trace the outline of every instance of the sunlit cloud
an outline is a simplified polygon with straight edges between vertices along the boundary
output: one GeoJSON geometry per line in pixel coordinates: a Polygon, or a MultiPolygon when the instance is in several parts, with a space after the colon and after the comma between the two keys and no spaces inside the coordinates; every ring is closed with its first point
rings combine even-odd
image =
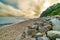
{"type": "MultiPolygon", "coordinates": [[[[0,0],[1,4],[0,2],[0,11],[1,11],[5,13],[11,14],[19,17],[22,15],[27,18],[30,17],[28,18],[32,18],[39,17],[41,13],[45,10],[50,6],[57,3],[60,3],[60,0],[0,0]],[[38,8],[35,7],[37,6],[41,7],[39,8],[41,10],[38,10],[38,8]],[[37,16],[35,16],[36,13],[37,16]],[[1,8],[2,8],[2,9],[1,10],[1,8]],[[38,13],[38,11],[39,11],[39,12],[38,13]]],[[[0,12],[0,14],[1,14],[1,13],[0,12]]]]}
{"type": "Polygon", "coordinates": [[[44,8],[47,8],[52,5],[48,2],[45,2],[44,4],[44,8]]]}
{"type": "Polygon", "coordinates": [[[43,4],[41,8],[41,13],[49,7],[53,5],[53,4],[60,3],[60,0],[44,0],[43,4]]]}
{"type": "Polygon", "coordinates": [[[43,3],[45,4],[42,5],[42,11],[41,9],[42,12],[48,8],[50,6],[51,6],[50,2],[47,1],[43,3]]]}
{"type": "MultiPolygon", "coordinates": [[[[4,5],[3,3],[0,2],[0,8],[1,8],[0,12],[2,11],[3,13],[12,14],[13,16],[21,16],[23,13],[22,14],[20,10],[18,10],[8,5],[4,5]]],[[[1,14],[1,13],[0,14],[1,14]]]]}

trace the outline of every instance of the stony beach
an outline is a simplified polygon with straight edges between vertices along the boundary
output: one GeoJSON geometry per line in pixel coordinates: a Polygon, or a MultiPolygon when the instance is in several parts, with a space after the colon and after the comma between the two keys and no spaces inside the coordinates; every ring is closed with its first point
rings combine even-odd
{"type": "Polygon", "coordinates": [[[60,25],[59,24],[60,24],[60,16],[52,16],[52,17],[49,17],[49,16],[48,17],[43,17],[43,18],[35,18],[35,19],[31,19],[23,22],[17,23],[18,24],[10,25],[10,26],[0,29],[0,40],[40,40],[41,38],[42,40],[58,40],[59,39],[60,40],[59,37],[60,37],[60,31],[59,30],[60,30],[60,28],[59,27],[60,25]],[[36,29],[37,26],[40,28],[36,29]],[[56,22],[54,23],[54,22],[56,22]],[[55,23],[57,23],[55,24],[55,23]],[[36,25],[37,24],[37,26],[36,25]],[[55,25],[57,25],[55,26],[55,25]],[[28,32],[28,31],[30,31],[28,32]],[[57,36],[57,35],[59,35],[57,36]],[[22,39],[22,38],[24,38],[22,39]],[[53,21],[54,20],[54,21],[53,21]],[[52,22],[52,23],[51,22],[52,22]],[[37,38],[37,39],[36,38],[37,38]]]}

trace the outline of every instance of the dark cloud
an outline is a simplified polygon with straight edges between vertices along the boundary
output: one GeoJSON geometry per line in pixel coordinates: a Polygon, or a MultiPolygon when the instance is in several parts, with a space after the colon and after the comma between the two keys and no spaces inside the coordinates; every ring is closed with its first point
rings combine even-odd
{"type": "Polygon", "coordinates": [[[4,0],[0,0],[0,2],[4,3],[5,5],[9,5],[17,9],[19,9],[18,6],[17,2],[16,1],[16,0],[15,1],[11,0],[11,1],[4,0]]]}

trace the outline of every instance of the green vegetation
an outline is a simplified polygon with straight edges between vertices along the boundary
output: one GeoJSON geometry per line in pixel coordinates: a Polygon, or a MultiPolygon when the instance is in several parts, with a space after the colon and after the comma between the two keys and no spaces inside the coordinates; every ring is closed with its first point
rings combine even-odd
{"type": "Polygon", "coordinates": [[[50,14],[48,16],[60,15],[60,8],[55,10],[50,14]]]}
{"type": "Polygon", "coordinates": [[[60,3],[56,3],[58,4],[55,4],[51,6],[44,11],[42,13],[40,17],[49,16],[60,15],[60,3]]]}

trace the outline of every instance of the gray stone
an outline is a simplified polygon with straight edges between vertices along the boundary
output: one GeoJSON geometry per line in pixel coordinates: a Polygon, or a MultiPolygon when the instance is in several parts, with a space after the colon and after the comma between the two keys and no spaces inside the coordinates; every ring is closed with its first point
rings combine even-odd
{"type": "Polygon", "coordinates": [[[51,40],[47,37],[42,37],[43,40],[51,40]]]}
{"type": "Polygon", "coordinates": [[[44,40],[40,37],[36,37],[36,40],[44,40]]]}
{"type": "Polygon", "coordinates": [[[60,40],[60,38],[56,38],[56,40],[60,40]]]}
{"type": "Polygon", "coordinates": [[[55,18],[53,19],[51,19],[52,24],[53,26],[53,30],[60,31],[60,20],[59,20],[55,18]]]}
{"type": "Polygon", "coordinates": [[[47,37],[37,37],[36,40],[51,40],[47,37]]]}
{"type": "Polygon", "coordinates": [[[47,33],[47,37],[48,36],[52,38],[60,37],[60,31],[48,31],[47,33]]]}

